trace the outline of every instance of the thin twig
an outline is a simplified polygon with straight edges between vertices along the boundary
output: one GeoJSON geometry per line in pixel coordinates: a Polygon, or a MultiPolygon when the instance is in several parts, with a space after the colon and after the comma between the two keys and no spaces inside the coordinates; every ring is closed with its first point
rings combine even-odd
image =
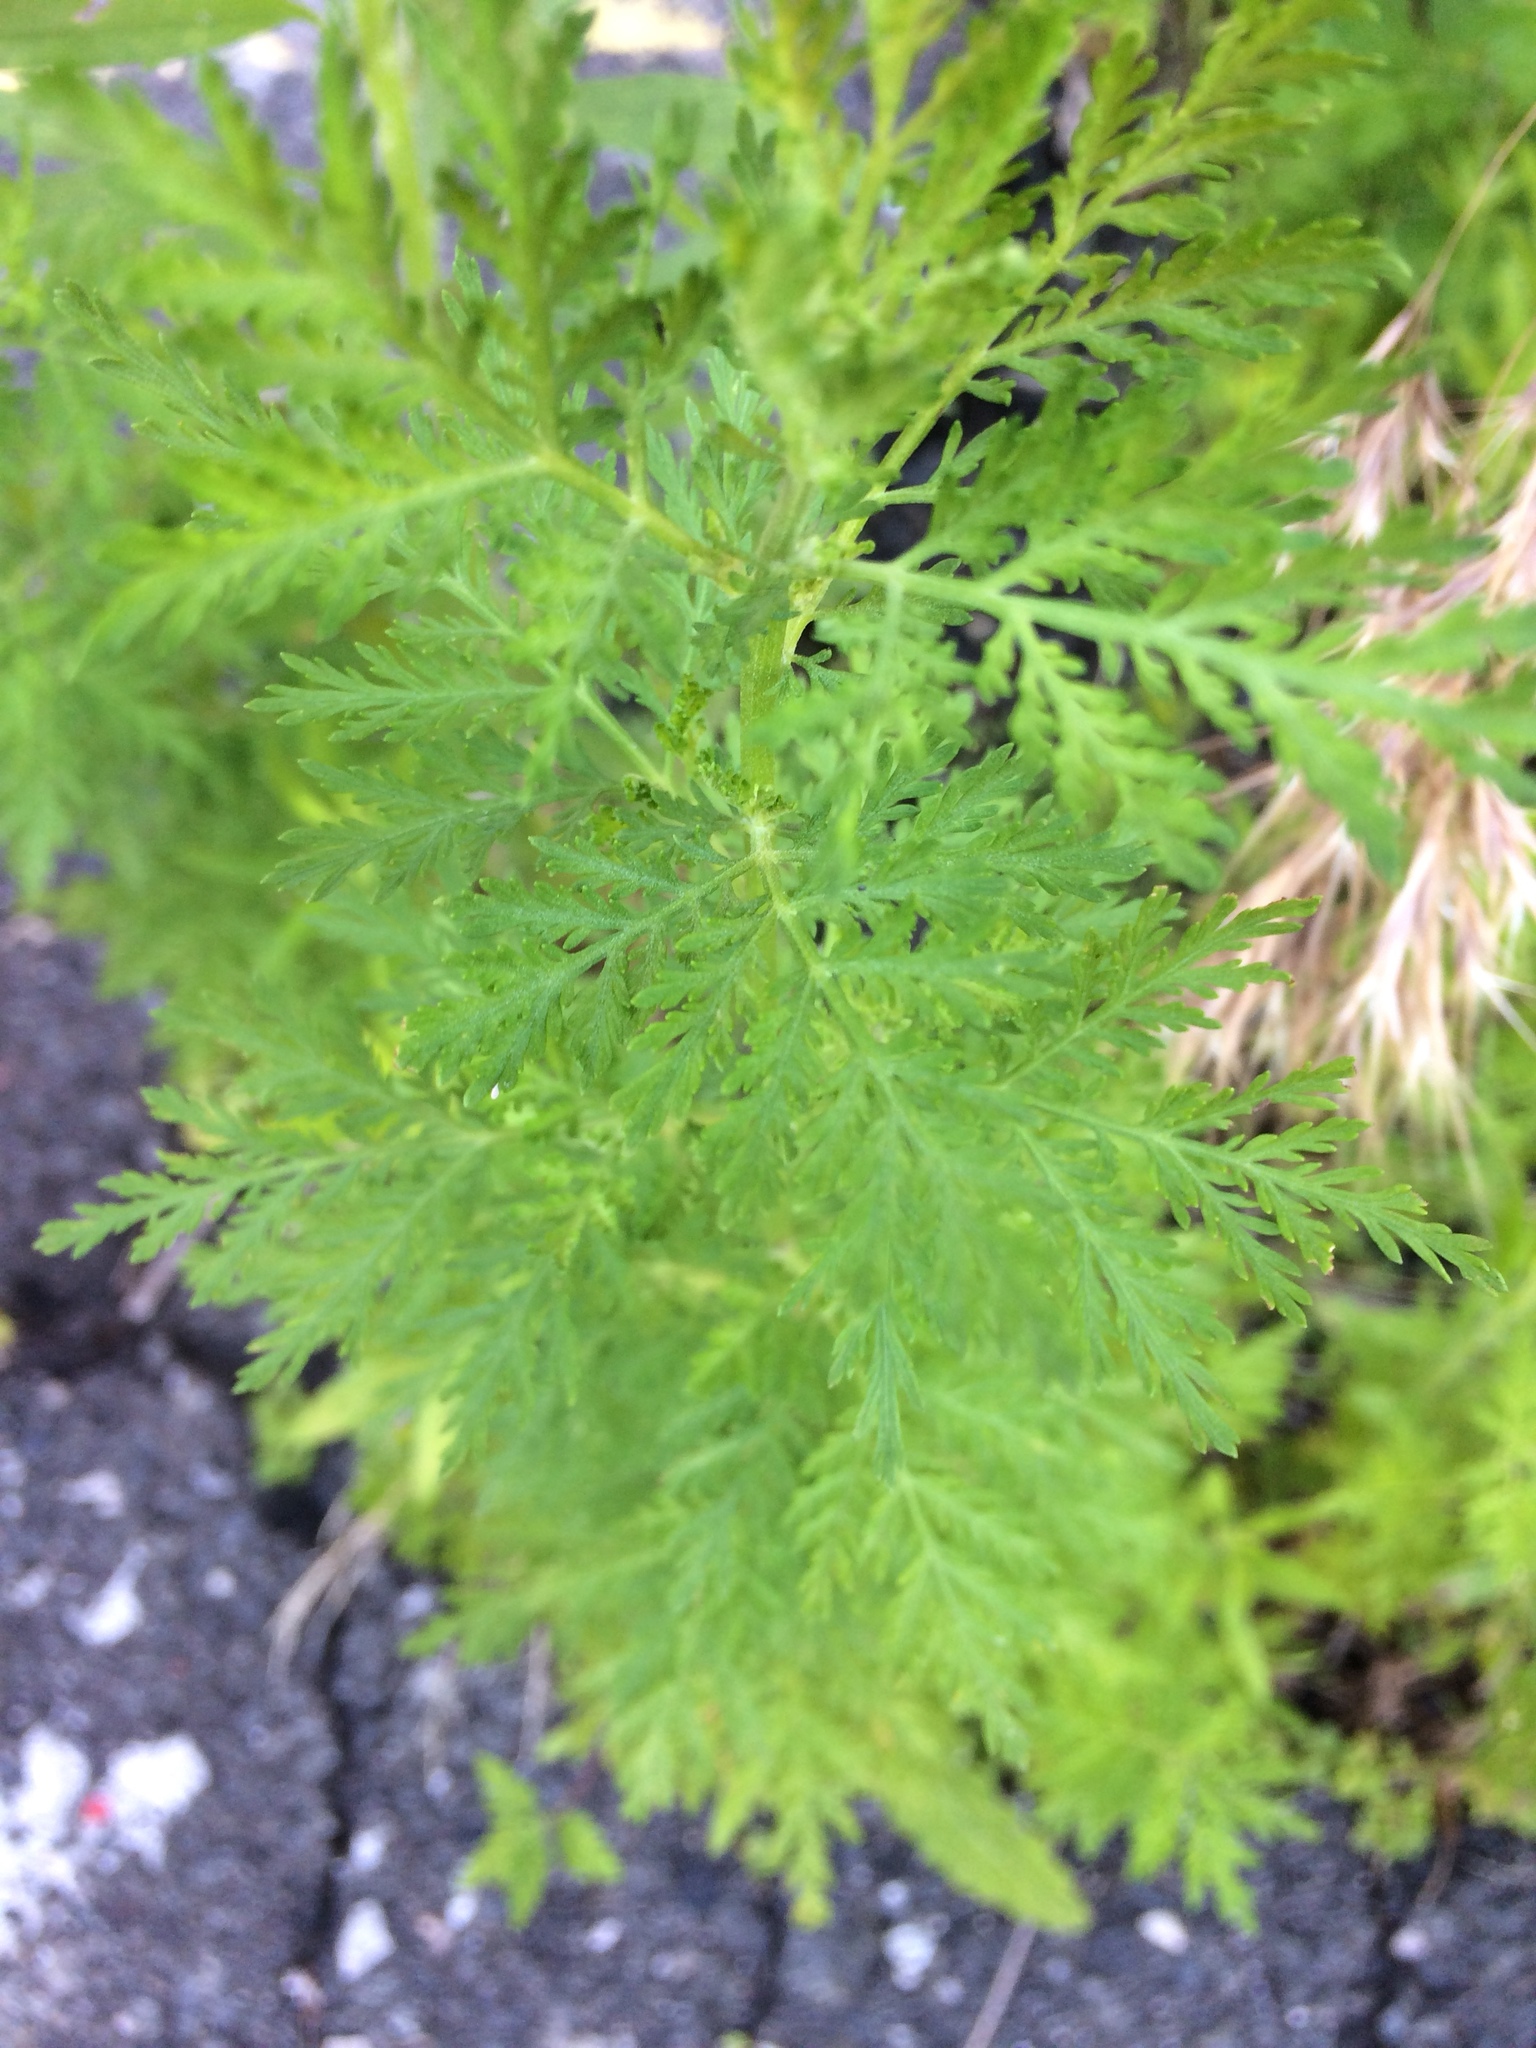
{"type": "Polygon", "coordinates": [[[552,1673],[551,1637],[547,1627],[541,1624],[533,1629],[528,1639],[527,1659],[516,1761],[524,1768],[532,1765],[546,1725],[551,1695],[552,1673]]]}
{"type": "Polygon", "coordinates": [[[1034,1925],[1020,1922],[1013,1927],[985,1997],[964,2044],[964,2048],[989,2048],[1011,2001],[1032,1949],[1036,1934],[1034,1925]]]}
{"type": "Polygon", "coordinates": [[[1445,240],[1428,274],[1407,304],[1384,329],[1364,358],[1370,365],[1385,361],[1405,338],[1413,335],[1432,307],[1440,285],[1464,234],[1488,197],[1513,152],[1536,123],[1536,104],[1534,102],[1491,158],[1445,240]]]}
{"type": "Polygon", "coordinates": [[[275,1680],[285,1679],[309,1619],[319,1613],[330,1627],[371,1567],[388,1536],[390,1517],[398,1497],[388,1496],[371,1509],[346,1521],[337,1536],[317,1555],[279,1601],[267,1624],[269,1639],[269,1671],[275,1680]]]}
{"type": "Polygon", "coordinates": [[[1442,1779],[1435,1787],[1436,1845],[1430,1867],[1410,1910],[1410,1920],[1428,1910],[1438,1901],[1453,1874],[1462,1835],[1462,1819],[1460,1795],[1454,1784],[1442,1779]]]}
{"type": "Polygon", "coordinates": [[[121,1296],[119,1310],[122,1319],[132,1325],[141,1326],[150,1322],[158,1311],[177,1276],[192,1245],[206,1237],[212,1226],[211,1219],[206,1219],[192,1231],[180,1234],[150,1260],[121,1296]]]}

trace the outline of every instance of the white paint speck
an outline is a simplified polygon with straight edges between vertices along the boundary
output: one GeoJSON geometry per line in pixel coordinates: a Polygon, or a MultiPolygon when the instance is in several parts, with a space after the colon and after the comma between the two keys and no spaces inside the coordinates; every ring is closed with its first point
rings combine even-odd
{"type": "Polygon", "coordinates": [[[377,1823],[358,1830],[351,1839],[347,1859],[347,1869],[354,1874],[368,1874],[378,1869],[383,1862],[390,1838],[390,1829],[386,1823],[377,1823]]]}
{"type": "Polygon", "coordinates": [[[208,1766],[196,1744],[184,1734],[158,1742],[125,1745],[110,1757],[102,1780],[87,1798],[91,1774],[85,1750],[42,1723],[25,1734],[19,1748],[19,1783],[8,1797],[0,1792],[0,1958],[39,1933],[47,1897],[78,1895],[84,1870],[118,1868],[124,1854],[132,1853],[156,1868],[163,1862],[165,1828],[211,1782],[208,1766]]]}
{"type": "Polygon", "coordinates": [[[187,1734],[175,1734],[159,1741],[128,1744],[110,1758],[100,1791],[107,1806],[107,1819],[117,1842],[153,1869],[164,1866],[166,1828],[169,1822],[186,1810],[211,1782],[211,1770],[199,1746],[187,1734]]]}
{"type": "Polygon", "coordinates": [[[892,1918],[898,1918],[905,1913],[911,1902],[911,1890],[909,1885],[901,1880],[889,1880],[879,1886],[877,1896],[882,1911],[892,1918]]]}
{"type": "Polygon", "coordinates": [[[929,1921],[901,1921],[888,1929],[882,1938],[881,1946],[890,1970],[891,1978],[897,1989],[906,1992],[913,1991],[921,1984],[937,1953],[939,1938],[938,1931],[929,1921]]]}
{"type": "Polygon", "coordinates": [[[34,1567],[13,1581],[5,1592],[4,1604],[13,1611],[24,1612],[35,1610],[46,1599],[54,1584],[55,1574],[52,1568],[41,1564],[34,1567]]]}
{"type": "Polygon", "coordinates": [[[51,1893],[73,1893],[78,1889],[75,1864],[65,1845],[90,1774],[88,1758],[79,1747],[40,1723],[27,1732],[20,1745],[20,1783],[9,1799],[0,1794],[0,1957],[14,1953],[21,1939],[34,1935],[40,1927],[43,1901],[51,1893]]]}
{"type": "Polygon", "coordinates": [[[376,1899],[368,1898],[357,1901],[348,1910],[338,1935],[335,1952],[337,1975],[347,1984],[357,1982],[393,1955],[396,1945],[382,1907],[376,1899]]]}
{"type": "Polygon", "coordinates": [[[67,1504],[89,1508],[102,1520],[118,1519],[124,1513],[125,1493],[122,1481],[117,1474],[107,1469],[97,1469],[61,1484],[58,1490],[60,1499],[67,1504]]]}
{"type": "Polygon", "coordinates": [[[92,1647],[111,1647],[124,1640],[140,1626],[144,1619],[144,1608],[137,1592],[137,1580],[147,1560],[147,1548],[136,1542],[130,1546],[122,1561],[90,1604],[66,1617],[72,1632],[85,1644],[92,1647]]]}
{"type": "Polygon", "coordinates": [[[461,1889],[453,1892],[445,1905],[442,1917],[446,1927],[455,1933],[461,1932],[471,1924],[478,1914],[480,1903],[479,1893],[473,1890],[461,1889]]]}
{"type": "Polygon", "coordinates": [[[583,1947],[590,1953],[601,1955],[611,1952],[623,1937],[624,1927],[623,1922],[614,1917],[605,1917],[594,1923],[583,1936],[583,1947]]]}
{"type": "Polygon", "coordinates": [[[1388,1945],[1391,1954],[1400,1961],[1415,1963],[1424,1959],[1430,1951],[1431,1943],[1428,1932],[1421,1926],[1408,1923],[1397,1930],[1391,1938],[1388,1945]]]}
{"type": "Polygon", "coordinates": [[[1191,1938],[1188,1928],[1179,1915],[1165,1908],[1153,1908],[1141,1914],[1135,1922],[1136,1930],[1143,1940],[1163,1953],[1175,1957],[1181,1956],[1189,1950],[1191,1938]]]}
{"type": "Polygon", "coordinates": [[[210,1598],[217,1600],[226,1600],[234,1596],[238,1589],[238,1582],[234,1573],[225,1566],[214,1566],[206,1572],[201,1582],[203,1592],[210,1598]]]}

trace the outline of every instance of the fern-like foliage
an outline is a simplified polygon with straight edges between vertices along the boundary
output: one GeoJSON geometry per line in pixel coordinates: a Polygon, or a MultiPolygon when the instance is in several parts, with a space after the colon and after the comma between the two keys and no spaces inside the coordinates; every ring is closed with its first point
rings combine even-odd
{"type": "MultiPolygon", "coordinates": [[[[1296,1755],[1227,1575],[1245,1568],[1219,1486],[1180,1512],[1188,1443],[1233,1448],[1246,1399],[1190,1235],[1198,1225],[1286,1318],[1343,1233],[1487,1280],[1478,1247],[1338,1155],[1358,1130],[1329,1113],[1329,1070],[1233,1094],[1160,1084],[1155,1055],[1303,904],[1190,918],[1155,877],[1203,881],[1226,829],[1191,736],[1267,734],[1391,864],[1397,819],[1354,717],[1410,718],[1516,787],[1531,743],[1520,699],[1430,705],[1393,687],[1397,649],[1349,650],[1355,561],[1312,525],[1326,481],[1273,419],[1196,431],[1206,360],[1284,344],[1272,317],[1370,266],[1345,225],[1229,233],[1219,192],[1329,67],[1309,46],[1317,0],[1239,0],[1183,98],[1160,94],[1127,7],[1065,161],[1049,169],[1047,90],[1075,49],[1065,0],[1008,0],[978,15],[932,0],[786,0],[737,24],[741,112],[729,174],[698,181],[686,105],[663,115],[627,203],[592,212],[593,134],[571,99],[583,23],[513,0],[417,0],[399,26],[431,90],[401,102],[401,43],[327,24],[319,86],[320,172],[292,176],[210,68],[211,145],[174,135],[135,99],[46,75],[16,97],[41,147],[65,130],[155,231],[81,267],[41,323],[72,378],[85,354],[180,510],[95,526],[74,605],[81,670],[163,694],[163,786],[175,786],[174,731],[215,649],[257,695],[241,741],[293,822],[237,966],[178,961],[171,1017],[220,1086],[156,1104],[200,1141],[47,1236],[75,1251],[132,1226],[141,1256],[216,1221],[192,1265],[203,1294],[272,1304],[248,1386],[281,1386],[325,1343],[346,1361],[311,1422],[357,1434],[368,1491],[461,1572],[454,1627],[471,1653],[499,1654],[547,1620],[573,1711],[558,1740],[604,1743],[631,1809],[711,1799],[717,1836],[789,1875],[813,1913],[854,1798],[873,1793],[953,1877],[1013,1912],[1068,1923],[1081,1908],[1046,1836],[1129,1827],[1143,1864],[1184,1853],[1191,1884],[1240,1912],[1244,1837],[1288,1824],[1274,1797],[1296,1755]],[[922,538],[877,559],[870,521],[915,507],[922,538]],[[996,1789],[1000,1760],[1032,1788],[1034,1815],[996,1789]],[[967,439],[962,400],[998,414],[967,439]]],[[[89,789],[9,799],[39,850],[90,819],[89,789]]],[[[206,710],[181,771],[216,810],[206,710]]],[[[191,800],[173,815],[192,843],[215,844],[191,800]]]]}

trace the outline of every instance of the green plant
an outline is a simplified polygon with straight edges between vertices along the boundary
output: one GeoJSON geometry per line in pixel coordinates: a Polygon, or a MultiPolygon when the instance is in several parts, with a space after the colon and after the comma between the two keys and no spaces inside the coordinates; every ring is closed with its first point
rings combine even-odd
{"type": "MultiPolygon", "coordinates": [[[[1430,271],[1482,171],[1536,100],[1536,43],[1523,0],[1379,0],[1324,29],[1329,46],[1365,62],[1333,92],[1331,113],[1303,157],[1269,165],[1249,186],[1249,205],[1288,224],[1344,207],[1382,239],[1394,260],[1367,291],[1344,294],[1301,324],[1313,374],[1326,376],[1366,349],[1415,283],[1430,271]]],[[[1430,355],[1454,398],[1483,398],[1513,353],[1528,376],[1533,347],[1529,303],[1532,203],[1536,195],[1536,153],[1525,147],[1502,163],[1492,192],[1458,244],[1444,288],[1430,355]]],[[[1199,0],[1183,0],[1183,9],[1198,12],[1199,0]]]]}
{"type": "MultiPolygon", "coordinates": [[[[1158,1055],[1304,905],[1187,918],[1155,877],[1209,884],[1233,829],[1192,738],[1269,739],[1392,872],[1402,825],[1376,753],[1348,721],[1392,718],[1520,798],[1530,725],[1516,684],[1447,704],[1396,685],[1404,666],[1519,652],[1529,620],[1450,610],[1413,643],[1350,647],[1363,583],[1392,576],[1321,530],[1332,471],[1299,452],[1293,406],[1194,431],[1214,359],[1284,348],[1273,313],[1320,299],[1373,261],[1344,225],[1231,229],[1222,180],[1299,118],[1275,103],[1330,74],[1315,0],[1237,5],[1180,99],[1152,91],[1134,7],[1116,7],[1065,168],[1028,155],[1080,25],[1062,0],[993,8],[915,98],[911,72],[956,10],[901,0],[850,11],[799,0],[738,24],[740,119],[729,169],[699,188],[688,108],[663,112],[630,204],[589,212],[590,140],[570,101],[581,20],[510,0],[424,0],[400,18],[371,1],[325,30],[315,178],[288,175],[212,69],[213,148],[172,133],[132,99],[43,75],[13,98],[20,129],[111,178],[111,203],[83,222],[45,177],[9,194],[9,331],[43,346],[37,393],[10,395],[20,472],[58,489],[49,451],[73,450],[97,496],[15,520],[11,600],[45,656],[7,674],[7,716],[41,742],[5,790],[4,822],[35,884],[77,831],[113,863],[72,900],[113,938],[117,973],[162,977],[184,1085],[155,1099],[197,1142],[45,1238],[77,1250],[133,1226],[140,1257],[218,1224],[187,1260],[202,1295],[272,1304],[246,1384],[279,1387],[329,1343],[342,1367],[272,1438],[355,1436],[361,1500],[456,1578],[450,1631],[470,1655],[500,1656],[547,1623],[570,1710],[553,1748],[604,1747],[630,1811],[709,1800],[715,1839],[786,1875],[813,1914],[856,1798],[874,1795],[955,1880],[1017,1914],[1068,1925],[1083,1907],[1050,1842],[1128,1830],[1136,1868],[1182,1858],[1189,1886],[1241,1915],[1252,1838],[1300,1826],[1280,1795],[1310,1764],[1306,1730],[1274,1697],[1255,1605],[1311,1583],[1245,1516],[1220,1450],[1276,1412],[1288,1353],[1271,1334],[1233,1351],[1206,1239],[1280,1316],[1297,1318],[1340,1233],[1487,1279],[1477,1246],[1338,1154],[1359,1127],[1329,1113],[1338,1067],[1232,1092],[1163,1084],[1158,1055]],[[871,516],[918,506],[923,537],[891,559],[868,548],[871,516]],[[95,745],[60,742],[59,649],[74,704],[103,704],[95,745]],[[861,63],[873,88],[869,135],[844,120],[836,88],[861,63]],[[289,843],[265,898],[254,881],[284,811],[289,843]],[[930,474],[905,465],[951,419],[930,474]],[[962,399],[997,413],[966,439],[962,399]]],[[[527,1800],[489,1771],[502,1836],[527,1837],[527,1800]]],[[[493,1832],[485,1873],[517,1860],[493,1832]]]]}

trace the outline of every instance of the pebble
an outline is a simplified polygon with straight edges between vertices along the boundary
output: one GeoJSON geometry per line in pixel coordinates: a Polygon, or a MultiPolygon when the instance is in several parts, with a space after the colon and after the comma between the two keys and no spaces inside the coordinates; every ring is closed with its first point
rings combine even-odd
{"type": "Polygon", "coordinates": [[[1179,1915],[1165,1908],[1154,1908],[1140,1914],[1135,1923],[1136,1930],[1143,1940],[1166,1955],[1177,1957],[1184,1955],[1190,1947],[1191,1937],[1187,1926],[1179,1915]]]}
{"type": "Polygon", "coordinates": [[[52,1568],[40,1564],[26,1572],[12,1582],[5,1595],[5,1605],[14,1611],[25,1612],[36,1610],[54,1587],[55,1574],[52,1568]]]}
{"type": "Polygon", "coordinates": [[[166,1825],[190,1806],[212,1781],[212,1773],[202,1750],[190,1736],[182,1732],[156,1741],[127,1744],[112,1755],[99,1792],[106,1804],[116,1840],[152,1868],[164,1867],[166,1825]]]}
{"type": "Polygon", "coordinates": [[[1432,1945],[1426,1929],[1410,1922],[1399,1928],[1390,1939],[1388,1946],[1393,1957],[1401,1961],[1415,1963],[1425,1959],[1432,1945]]]}
{"type": "Polygon", "coordinates": [[[583,1938],[583,1946],[588,1952],[600,1955],[610,1953],[623,1938],[624,1928],[622,1921],[611,1916],[600,1919],[588,1928],[583,1938]]]}
{"type": "Polygon", "coordinates": [[[89,1606],[66,1617],[68,1625],[80,1641],[91,1647],[111,1647],[123,1641],[140,1627],[145,1617],[145,1610],[137,1592],[137,1580],[147,1559],[147,1550],[143,1544],[135,1543],[130,1546],[123,1559],[89,1606]]]}
{"type": "Polygon", "coordinates": [[[325,2002],[322,1988],[312,1973],[302,1968],[295,1967],[284,1971],[280,1979],[280,1987],[285,1997],[302,2013],[312,2017],[321,2011],[325,2002]]]}
{"type": "Polygon", "coordinates": [[[478,1914],[480,1902],[478,1891],[460,1889],[452,1894],[445,1905],[442,1918],[447,1928],[456,1933],[461,1932],[471,1924],[478,1914]]]}
{"type": "Polygon", "coordinates": [[[209,1597],[218,1600],[225,1600],[233,1597],[238,1589],[238,1582],[233,1572],[223,1566],[213,1566],[204,1576],[201,1583],[203,1592],[209,1597]]]}
{"type": "Polygon", "coordinates": [[[347,1912],[337,1938],[335,1950],[336,1971],[343,1983],[355,1984],[394,1954],[396,1945],[381,1904],[374,1898],[365,1898],[354,1903],[347,1912]]]}
{"type": "Polygon", "coordinates": [[[913,1920],[900,1922],[888,1929],[882,1938],[881,1946],[890,1970],[891,1978],[897,1989],[905,1992],[915,1990],[921,1983],[933,1961],[938,1949],[939,1937],[937,1929],[930,1922],[913,1920]]]}
{"type": "Polygon", "coordinates": [[[347,1868],[351,1873],[361,1875],[373,1873],[383,1863],[390,1838],[390,1829],[386,1823],[376,1823],[355,1831],[350,1842],[347,1857],[347,1868]]]}
{"type": "Polygon", "coordinates": [[[69,1505],[88,1507],[102,1520],[118,1519],[124,1513],[125,1495],[122,1481],[116,1473],[104,1468],[91,1471],[75,1479],[61,1483],[58,1490],[60,1499],[69,1505]]]}

